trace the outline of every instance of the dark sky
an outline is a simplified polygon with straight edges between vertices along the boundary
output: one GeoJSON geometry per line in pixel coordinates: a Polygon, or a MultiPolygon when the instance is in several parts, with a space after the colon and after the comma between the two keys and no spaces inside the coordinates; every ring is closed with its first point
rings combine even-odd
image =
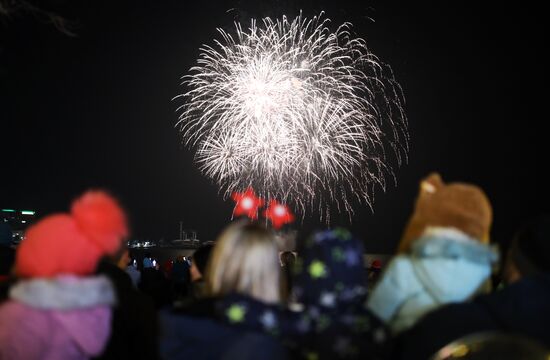
{"type": "MultiPolygon", "coordinates": [[[[42,17],[22,10],[0,20],[0,134],[2,145],[0,207],[36,209],[41,214],[66,210],[71,199],[89,187],[106,188],[119,197],[130,213],[135,238],[176,239],[180,219],[186,228],[197,229],[202,240],[211,240],[229,220],[233,202],[222,199],[214,185],[200,175],[192,160],[192,153],[183,146],[175,126],[178,104],[170,100],[182,90],[179,79],[195,63],[201,43],[210,43],[218,26],[230,29],[233,19],[245,20],[253,16],[291,14],[302,8],[306,16],[324,10],[335,23],[351,21],[358,36],[365,38],[371,50],[392,67],[404,90],[411,137],[409,163],[397,170],[398,186],[377,192],[373,214],[366,206],[358,207],[350,228],[365,241],[368,252],[392,252],[410,213],[420,178],[437,169],[447,181],[474,181],[486,190],[494,206],[495,219],[492,237],[505,243],[523,220],[548,209],[547,173],[548,137],[543,124],[547,121],[546,74],[543,34],[547,32],[543,10],[526,2],[482,8],[474,2],[416,2],[403,5],[396,1],[181,1],[171,0],[139,1],[52,1],[36,1],[44,10],[52,11],[72,21],[74,37],[64,35],[42,17]]],[[[304,225],[295,224],[304,236],[317,222],[309,217],[304,225]]]]}

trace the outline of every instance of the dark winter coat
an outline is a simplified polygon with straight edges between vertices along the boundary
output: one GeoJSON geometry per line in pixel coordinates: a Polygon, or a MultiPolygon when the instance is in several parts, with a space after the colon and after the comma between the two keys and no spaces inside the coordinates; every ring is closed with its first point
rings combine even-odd
{"type": "Polygon", "coordinates": [[[550,317],[550,273],[524,279],[492,294],[477,297],[471,302],[445,306],[425,317],[411,329],[399,337],[397,358],[408,359],[426,359],[442,347],[456,339],[475,332],[490,331],[496,331],[523,335],[531,338],[550,348],[550,332],[548,328],[550,317]]]}
{"type": "Polygon", "coordinates": [[[172,291],[171,284],[162,271],[149,267],[142,270],[141,279],[138,285],[139,290],[146,294],[153,299],[156,308],[159,309],[172,303],[172,291]]]}
{"type": "Polygon", "coordinates": [[[251,359],[286,359],[286,352],[276,339],[259,331],[251,331],[239,326],[233,326],[223,319],[223,315],[220,311],[221,299],[203,299],[181,310],[165,310],[161,312],[162,335],[161,340],[161,354],[163,359],[240,359],[244,360],[251,359]]]}
{"type": "Polygon", "coordinates": [[[159,358],[158,351],[158,343],[159,327],[157,315],[153,301],[134,287],[130,277],[126,272],[108,261],[102,261],[98,268],[98,272],[107,276],[114,285],[118,300],[118,305],[114,308],[112,323],[112,334],[105,351],[98,359],[115,359],[119,360],[128,359],[134,360],[139,359],[155,360],[159,358]]]}

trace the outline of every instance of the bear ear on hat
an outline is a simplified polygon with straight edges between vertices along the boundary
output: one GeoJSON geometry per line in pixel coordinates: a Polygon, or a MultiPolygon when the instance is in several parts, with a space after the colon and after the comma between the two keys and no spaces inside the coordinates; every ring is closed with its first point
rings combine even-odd
{"type": "Polygon", "coordinates": [[[422,235],[427,225],[426,220],[424,217],[423,210],[433,199],[433,195],[446,186],[439,173],[433,172],[420,181],[420,187],[416,202],[415,208],[405,227],[402,237],[397,250],[398,253],[408,252],[410,249],[413,241],[422,235]]]}
{"type": "Polygon", "coordinates": [[[433,172],[421,181],[420,186],[420,193],[423,194],[430,194],[434,193],[440,189],[445,185],[439,173],[435,172],[433,172]]]}

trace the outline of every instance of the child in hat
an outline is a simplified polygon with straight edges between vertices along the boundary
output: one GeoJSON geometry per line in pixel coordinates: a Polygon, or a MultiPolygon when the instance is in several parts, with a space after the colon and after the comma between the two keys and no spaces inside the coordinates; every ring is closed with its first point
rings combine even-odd
{"type": "Polygon", "coordinates": [[[422,181],[414,212],[410,219],[398,248],[398,255],[388,265],[368,301],[369,308],[389,325],[394,333],[398,333],[409,328],[422,316],[446,303],[465,301],[478,292],[486,283],[492,271],[492,265],[497,259],[497,255],[489,246],[489,233],[492,220],[492,211],[490,203],[484,192],[478,186],[462,183],[445,184],[438,174],[433,174],[422,181]]]}
{"type": "Polygon", "coordinates": [[[73,202],[70,213],[61,213],[48,216],[28,229],[25,240],[21,243],[16,253],[15,272],[19,280],[9,291],[9,300],[0,306],[0,359],[85,359],[101,354],[110,336],[111,322],[111,308],[116,302],[115,293],[111,283],[106,277],[93,275],[100,257],[114,254],[119,250],[123,240],[128,234],[125,214],[116,201],[104,192],[91,190],[73,202]]]}

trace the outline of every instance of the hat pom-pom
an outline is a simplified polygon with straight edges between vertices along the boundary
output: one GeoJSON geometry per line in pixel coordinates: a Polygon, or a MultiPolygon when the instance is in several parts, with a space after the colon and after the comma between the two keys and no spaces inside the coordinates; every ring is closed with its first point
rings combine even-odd
{"type": "Polygon", "coordinates": [[[116,200],[106,193],[102,191],[88,191],[73,202],[71,210],[71,215],[84,235],[85,235],[97,246],[105,253],[112,254],[118,250],[123,239],[128,235],[128,231],[125,213],[116,200]]]}

